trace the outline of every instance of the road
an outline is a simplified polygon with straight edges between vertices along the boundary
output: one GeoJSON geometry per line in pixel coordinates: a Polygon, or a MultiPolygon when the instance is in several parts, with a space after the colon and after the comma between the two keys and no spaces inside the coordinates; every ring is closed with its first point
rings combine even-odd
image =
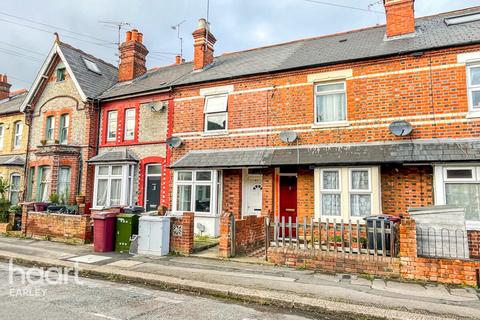
{"type": "MultiPolygon", "coordinates": [[[[179,319],[183,320],[196,319],[220,319],[224,320],[233,319],[245,320],[256,319],[268,319],[297,320],[312,319],[312,317],[294,314],[286,310],[233,303],[229,301],[219,300],[179,293],[162,291],[144,287],[93,279],[79,278],[78,284],[73,277],[69,277],[67,283],[57,284],[58,274],[52,273],[49,284],[44,277],[39,276],[38,270],[30,271],[31,275],[24,278],[34,280],[22,284],[22,272],[27,272],[27,268],[12,266],[18,270],[13,273],[9,273],[9,264],[0,263],[0,320],[30,320],[34,319],[63,320],[86,319],[90,320],[147,319],[179,319]]],[[[329,317],[319,317],[325,319],[334,319],[329,317]]]]}

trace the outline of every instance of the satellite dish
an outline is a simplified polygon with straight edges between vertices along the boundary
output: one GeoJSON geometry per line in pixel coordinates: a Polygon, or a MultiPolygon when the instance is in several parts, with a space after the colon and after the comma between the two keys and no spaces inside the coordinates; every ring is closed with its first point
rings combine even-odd
{"type": "Polygon", "coordinates": [[[297,138],[297,133],[293,131],[284,131],[280,132],[280,138],[283,142],[287,143],[291,143],[295,141],[297,138]]]}
{"type": "Polygon", "coordinates": [[[177,137],[171,137],[167,139],[166,142],[167,145],[173,148],[175,148],[179,147],[182,143],[182,142],[181,138],[177,137]]]}
{"type": "Polygon", "coordinates": [[[412,126],[409,122],[401,120],[402,121],[395,121],[390,124],[389,127],[390,132],[396,136],[406,136],[410,134],[413,130],[412,126]]]}

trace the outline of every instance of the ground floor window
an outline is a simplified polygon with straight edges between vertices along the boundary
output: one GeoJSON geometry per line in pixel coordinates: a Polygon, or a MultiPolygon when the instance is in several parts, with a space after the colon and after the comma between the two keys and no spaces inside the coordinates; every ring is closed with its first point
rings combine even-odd
{"type": "Polygon", "coordinates": [[[214,214],[217,208],[216,201],[219,195],[218,179],[218,175],[217,171],[198,170],[198,171],[193,170],[187,171],[176,171],[174,177],[174,195],[173,210],[179,212],[191,212],[207,214],[214,214]]]}
{"type": "Polygon", "coordinates": [[[132,206],[133,191],[133,175],[134,165],[130,164],[113,164],[109,165],[105,164],[106,165],[97,165],[95,168],[94,202],[94,207],[101,208],[119,206],[132,206]]]}
{"type": "Polygon", "coordinates": [[[10,184],[10,201],[12,205],[14,205],[18,204],[19,200],[20,190],[20,181],[21,177],[19,173],[14,173],[11,175],[10,184]]]}
{"type": "Polygon", "coordinates": [[[70,183],[71,179],[70,174],[70,167],[60,167],[59,170],[58,174],[58,178],[57,193],[62,204],[63,203],[68,203],[70,192],[70,183]]]}
{"type": "Polygon", "coordinates": [[[27,200],[32,201],[33,199],[33,193],[35,174],[35,167],[30,167],[28,174],[27,195],[27,200]]]}
{"type": "Polygon", "coordinates": [[[380,173],[379,167],[338,167],[332,168],[315,168],[315,212],[317,217],[339,219],[347,219],[359,220],[371,215],[379,214],[381,210],[380,199],[380,173]]]}
{"type": "Polygon", "coordinates": [[[450,205],[459,206],[465,208],[465,217],[467,228],[480,228],[480,166],[463,166],[458,165],[454,166],[435,166],[435,203],[439,205],[450,205]]]}
{"type": "Polygon", "coordinates": [[[51,177],[51,168],[48,166],[40,166],[38,172],[38,176],[37,183],[38,181],[37,190],[37,201],[47,202],[49,199],[50,194],[50,190],[49,186],[51,177]]]}

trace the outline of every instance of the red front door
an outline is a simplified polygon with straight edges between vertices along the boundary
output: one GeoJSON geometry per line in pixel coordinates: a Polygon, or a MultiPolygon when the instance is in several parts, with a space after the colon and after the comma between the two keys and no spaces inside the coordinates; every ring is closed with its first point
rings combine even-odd
{"type": "MultiPolygon", "coordinates": [[[[285,233],[285,237],[289,237],[289,228],[287,227],[290,216],[292,224],[296,223],[297,215],[297,176],[280,176],[280,221],[281,223],[285,217],[285,223],[286,227],[285,233]]],[[[296,237],[296,229],[292,226],[292,237],[296,237]]]]}

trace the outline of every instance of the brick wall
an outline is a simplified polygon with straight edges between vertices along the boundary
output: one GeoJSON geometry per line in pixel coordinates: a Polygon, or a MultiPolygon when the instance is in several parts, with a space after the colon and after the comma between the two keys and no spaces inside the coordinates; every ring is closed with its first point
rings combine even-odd
{"type": "Polygon", "coordinates": [[[347,273],[368,274],[381,277],[398,278],[400,275],[400,259],[387,257],[337,253],[322,251],[318,251],[313,255],[310,250],[299,249],[294,246],[290,247],[269,247],[267,255],[268,261],[278,265],[282,265],[295,268],[304,268],[324,271],[334,273],[347,273]]]}
{"type": "Polygon", "coordinates": [[[220,225],[220,234],[221,234],[219,246],[219,256],[225,258],[231,257],[233,255],[243,255],[248,254],[264,246],[265,244],[265,217],[249,216],[245,217],[242,219],[235,219],[235,226],[232,227],[230,215],[229,213],[225,213],[221,216],[220,225]],[[235,230],[235,250],[233,251],[231,247],[231,238],[233,230],[235,230]]]}
{"type": "Polygon", "coordinates": [[[238,169],[233,170],[223,170],[223,211],[228,212],[234,214],[236,219],[241,219],[242,201],[242,171],[238,169]]]}
{"type": "Polygon", "coordinates": [[[73,215],[59,214],[40,212],[29,211],[23,210],[22,217],[22,231],[25,236],[29,237],[42,239],[47,238],[51,240],[72,243],[87,243],[91,242],[93,236],[92,232],[90,216],[86,215],[73,215]]]}
{"type": "Polygon", "coordinates": [[[470,254],[470,258],[479,259],[480,259],[480,231],[476,230],[471,230],[467,232],[470,254]]]}
{"type": "Polygon", "coordinates": [[[194,214],[191,212],[185,212],[182,217],[171,217],[170,248],[170,252],[171,252],[183,255],[188,255],[193,253],[194,239],[194,214]]]}

